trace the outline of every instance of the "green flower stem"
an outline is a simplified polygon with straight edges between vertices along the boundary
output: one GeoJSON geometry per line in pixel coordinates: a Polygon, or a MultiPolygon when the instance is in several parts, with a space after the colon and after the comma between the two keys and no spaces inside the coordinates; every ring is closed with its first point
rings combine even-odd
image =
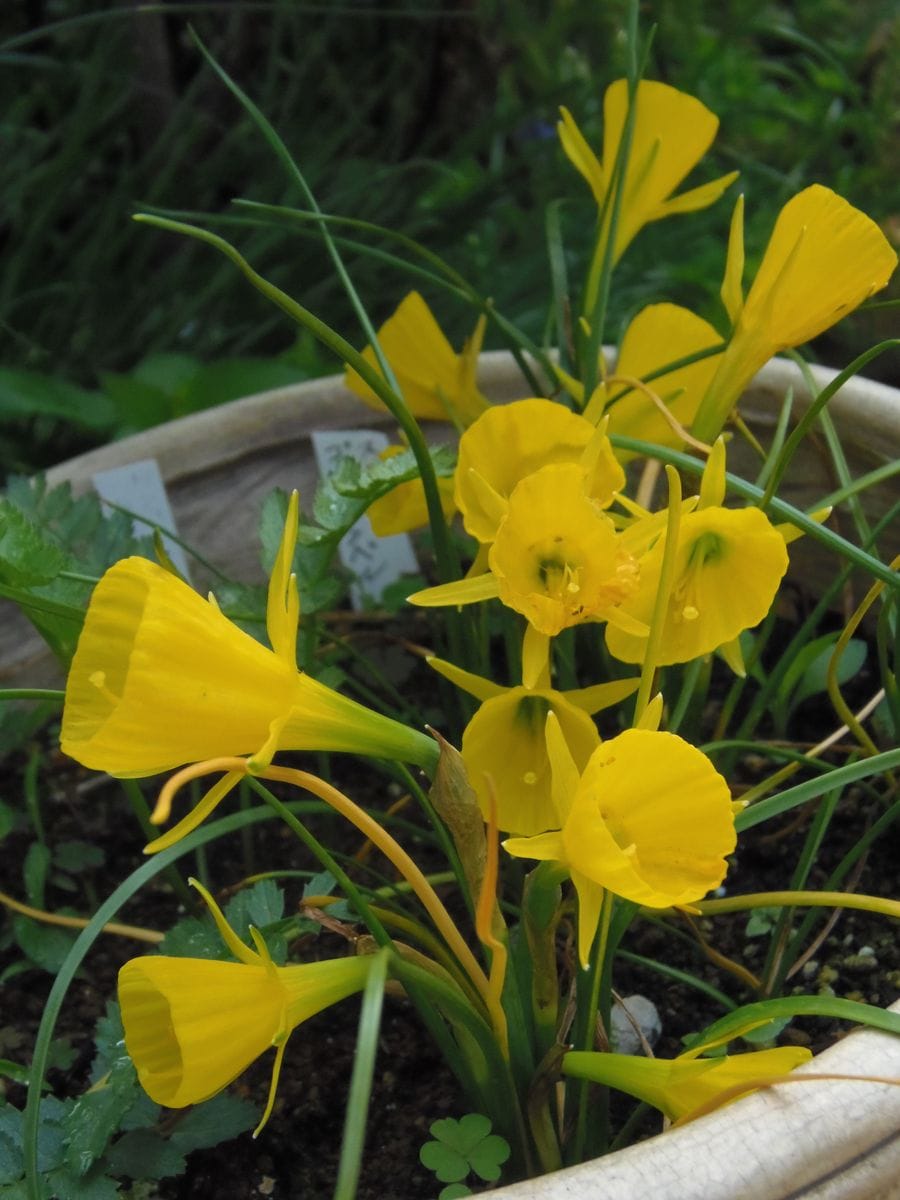
{"type": "Polygon", "coordinates": [[[560,885],[567,877],[567,872],[558,863],[544,862],[528,874],[523,892],[522,921],[530,957],[531,979],[531,1000],[537,1046],[537,1055],[540,1060],[553,1048],[557,1037],[559,990],[555,934],[558,922],[561,897],[560,885]]]}
{"type": "MultiPolygon", "coordinates": [[[[900,590],[900,576],[879,560],[811,518],[808,514],[780,499],[773,498],[765,505],[771,518],[791,523],[804,533],[888,585],[891,589],[900,590]]],[[[637,439],[613,434],[610,439],[612,446],[659,460],[693,476],[702,476],[705,464],[692,456],[637,439]]],[[[765,498],[763,490],[733,474],[726,473],[727,488],[734,494],[742,497],[761,507],[765,498]]]]}
{"type": "MultiPolygon", "coordinates": [[[[590,984],[586,997],[580,996],[579,1001],[586,999],[586,1003],[579,1005],[578,1026],[575,1041],[576,1048],[588,1051],[594,1049],[598,1014],[600,1007],[601,985],[607,966],[607,947],[614,900],[610,892],[605,890],[603,899],[599,925],[595,941],[590,972],[590,984]]],[[[572,1143],[571,1163],[583,1162],[588,1134],[588,1124],[590,1089],[590,1081],[580,1080],[576,1095],[576,1125],[572,1143]]]]}
{"type": "MultiPolygon", "coordinates": [[[[158,836],[158,831],[150,820],[151,810],[137,781],[133,779],[119,779],[120,783],[133,813],[145,838],[149,841],[158,836]]],[[[196,896],[173,864],[165,870],[165,876],[176,895],[190,912],[195,908],[196,896]]]]}
{"type": "Polygon", "coordinates": [[[377,395],[401,428],[416,461],[422,480],[433,538],[439,576],[443,583],[459,578],[461,573],[458,557],[450,539],[442,508],[433,464],[420,428],[401,398],[387,382],[383,375],[373,368],[353,346],[307,309],[258,273],[229,242],[215,234],[199,227],[139,212],[133,219],[137,222],[197,239],[217,249],[233,262],[253,286],[302,327],[306,328],[338,357],[349,365],[377,395]]]}
{"type": "Polygon", "coordinates": [[[439,978],[398,955],[392,959],[391,972],[407,989],[411,984],[426,994],[431,1002],[462,1037],[459,1044],[465,1054],[470,1073],[468,1092],[475,1105],[484,1104],[495,1127],[510,1143],[519,1174],[529,1173],[531,1166],[531,1155],[523,1117],[508,1061],[504,1059],[499,1046],[487,1024],[457,991],[439,978]],[[470,1089],[473,1084],[475,1089],[473,1096],[470,1089]]]}
{"type": "Polygon", "coordinates": [[[667,465],[666,470],[669,490],[668,513],[662,562],[649,633],[644,653],[639,686],[634,709],[633,726],[637,727],[650,700],[660,642],[663,636],[673,582],[681,517],[681,485],[677,470],[667,465]]]}
{"type": "Polygon", "coordinates": [[[738,833],[820,797],[835,788],[841,788],[864,779],[882,777],[886,772],[900,767],[900,749],[895,749],[824,773],[815,779],[807,781],[776,795],[760,801],[736,816],[735,825],[738,833]]]}
{"type": "Polygon", "coordinates": [[[313,775],[297,769],[271,766],[259,774],[264,778],[285,782],[308,791],[323,800],[353,824],[377,847],[409,882],[414,892],[480,995],[488,1011],[490,1011],[490,986],[487,978],[446,909],[417,865],[396,841],[367,813],[337,789],[313,775]]]}
{"type": "Polygon", "coordinates": [[[330,853],[282,801],[256,777],[248,775],[245,782],[249,785],[312,852],[324,868],[333,876],[380,946],[392,946],[392,940],[360,891],[330,853]]]}
{"type": "Polygon", "coordinates": [[[711,900],[697,901],[695,907],[705,916],[712,916],[755,908],[779,906],[845,908],[860,910],[897,919],[900,918],[900,901],[885,898],[854,893],[815,891],[775,891],[735,896],[711,900]]]}
{"type": "MultiPolygon", "coordinates": [[[[840,799],[840,793],[836,791],[826,795],[821,803],[817,805],[805,837],[803,847],[790,880],[789,887],[791,891],[805,889],[840,799]]],[[[763,985],[761,994],[768,996],[775,995],[780,988],[785,974],[792,964],[786,956],[786,950],[793,931],[794,911],[792,907],[785,906],[781,908],[769,938],[769,945],[764,966],[760,974],[763,985]]]]}
{"type": "MultiPolygon", "coordinates": [[[[824,407],[846,382],[861,371],[871,361],[887,350],[900,347],[900,337],[882,341],[859,356],[818,393],[786,442],[771,473],[760,507],[766,508],[773,499],[788,465],[824,407]]],[[[695,435],[704,440],[702,429],[694,429],[695,435]]]]}
{"type": "MultiPolygon", "coordinates": [[[[825,882],[825,889],[832,889],[838,886],[846,877],[864,853],[887,831],[891,828],[900,815],[900,800],[897,800],[867,829],[843,858],[825,882]]],[[[795,962],[800,954],[800,949],[806,940],[817,918],[816,908],[811,908],[800,922],[786,951],[785,959],[789,962],[795,962]]]]}
{"type": "Polygon", "coordinates": [[[62,704],[65,697],[65,692],[61,690],[33,688],[7,688],[0,690],[0,701],[25,700],[37,700],[62,704]]]}

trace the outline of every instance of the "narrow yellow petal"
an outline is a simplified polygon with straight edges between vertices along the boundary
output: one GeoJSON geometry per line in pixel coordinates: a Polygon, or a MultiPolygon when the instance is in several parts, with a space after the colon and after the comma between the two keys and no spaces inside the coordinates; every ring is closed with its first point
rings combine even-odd
{"type": "Polygon", "coordinates": [[[742,193],[737,199],[731,220],[725,270],[720,295],[732,326],[736,325],[743,307],[743,277],[745,261],[744,244],[744,198],[742,193]]]}
{"type": "Polygon", "coordinates": [[[427,664],[462,690],[481,700],[486,700],[503,694],[507,689],[501,685],[458,667],[454,664],[435,656],[429,656],[426,660],[427,664]]]}
{"type": "Polygon", "coordinates": [[[243,772],[229,772],[213,785],[190,812],[179,822],[164,834],[147,844],[144,848],[145,855],[157,853],[175,844],[198,827],[215,809],[244,776],[243,772]]]}
{"type": "Polygon", "coordinates": [[[496,579],[491,573],[473,577],[425,589],[411,595],[407,599],[409,603],[424,607],[437,607],[463,605],[497,597],[499,593],[496,579]]]}

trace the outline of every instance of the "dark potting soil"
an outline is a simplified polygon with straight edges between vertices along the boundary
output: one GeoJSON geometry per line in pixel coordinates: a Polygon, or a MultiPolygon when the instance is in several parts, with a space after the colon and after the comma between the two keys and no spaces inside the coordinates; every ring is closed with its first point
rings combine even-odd
{"type": "MultiPolygon", "coordinates": [[[[248,1135],[189,1156],[187,1172],[140,1192],[143,1200],[185,1200],[215,1195],[217,1200],[270,1196],[302,1200],[328,1200],[334,1187],[359,1008],[356,998],[315,1017],[295,1031],[288,1048],[273,1117],[256,1142],[248,1135]]],[[[358,1200],[422,1200],[435,1197],[441,1186],[418,1161],[432,1121],[468,1111],[453,1079],[405,998],[390,994],[386,999],[358,1200]]],[[[141,862],[144,840],[128,812],[117,784],[97,782],[48,748],[47,771],[38,776],[41,812],[51,845],[76,839],[102,848],[106,865],[86,877],[101,900],[141,862]]],[[[785,992],[823,992],[886,1006],[900,995],[900,956],[890,920],[845,909],[785,992]]],[[[149,947],[118,936],[102,936],[93,947],[63,1006],[57,1034],[70,1039],[76,1057],[65,1070],[51,1070],[48,1080],[57,1096],[75,1096],[87,1087],[95,1024],[113,993],[120,964],[149,947]]],[[[682,1050],[681,1038],[721,1015],[721,1009],[699,991],[621,957],[613,984],[621,996],[640,991],[659,1007],[664,1032],[655,1052],[667,1058],[682,1050]]],[[[743,835],[727,882],[728,895],[786,886],[806,829],[793,814],[743,835]]],[[[30,969],[7,979],[1,986],[0,1057],[27,1063],[52,978],[40,969],[30,969]]],[[[653,923],[637,920],[622,949],[688,970],[743,1003],[756,998],[744,982],[707,958],[694,938],[682,941],[653,923]]],[[[822,888],[828,872],[878,814],[861,792],[844,796],[808,888],[822,888]]],[[[761,972],[767,939],[746,937],[747,913],[702,920],[699,926],[717,954],[733,959],[743,971],[761,972]]],[[[277,820],[255,826],[252,835],[257,869],[313,868],[316,864],[277,820]]],[[[900,847],[897,827],[874,845],[853,885],[856,891],[886,896],[895,894],[900,847]]],[[[165,932],[181,913],[170,887],[157,881],[137,896],[119,915],[118,920],[165,932]]],[[[245,875],[242,840],[236,834],[209,847],[206,866],[214,888],[229,889],[245,875]]],[[[17,897],[23,895],[22,864],[31,836],[15,831],[3,841],[0,889],[17,897]]],[[[798,1019],[786,1030],[785,1039],[820,1051],[848,1028],[833,1021],[798,1019]]],[[[263,1108],[272,1060],[269,1055],[249,1069],[232,1087],[263,1108]]],[[[21,795],[23,755],[15,755],[6,768],[5,785],[8,796],[21,795]]],[[[49,909],[86,902],[50,883],[46,902],[49,909]]],[[[365,803],[358,766],[334,781],[365,803]]],[[[315,956],[342,954],[345,948],[333,934],[323,933],[315,956]]],[[[24,1088],[6,1083],[6,1099],[20,1108],[24,1103],[24,1088]]],[[[19,957],[15,946],[0,957],[0,971],[19,957]]],[[[571,946],[560,945],[563,969],[571,968],[571,946]]],[[[343,847],[353,853],[360,841],[353,831],[343,847]]],[[[301,890],[288,886],[288,912],[301,890]]],[[[406,831],[400,839],[415,853],[414,836],[406,831]]],[[[644,1132],[658,1132],[659,1118],[651,1118],[644,1132]]],[[[375,798],[373,807],[386,807],[389,800],[375,798]]],[[[168,1129],[179,1114],[165,1114],[168,1129]]],[[[351,768],[335,761],[336,774],[351,768]]],[[[821,930],[828,916],[824,912],[815,929],[821,930]]]]}

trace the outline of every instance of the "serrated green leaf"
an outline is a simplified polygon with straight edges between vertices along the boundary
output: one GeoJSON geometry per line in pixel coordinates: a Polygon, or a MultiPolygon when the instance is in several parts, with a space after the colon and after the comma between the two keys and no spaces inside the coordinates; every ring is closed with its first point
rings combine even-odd
{"type": "Polygon", "coordinates": [[[260,929],[281,919],[284,914],[284,898],[283,891],[273,879],[264,879],[255,883],[249,888],[243,888],[230,899],[224,910],[226,918],[240,937],[248,937],[250,924],[260,929]]]}
{"type": "Polygon", "coordinates": [[[189,916],[179,920],[167,933],[159,947],[161,953],[171,957],[187,957],[226,960],[230,957],[211,919],[189,916]]]}
{"type": "Polygon", "coordinates": [[[46,1172],[61,1166],[64,1160],[65,1150],[65,1138],[63,1125],[68,1115],[74,1107],[75,1100],[60,1101],[51,1095],[42,1099],[40,1109],[40,1120],[37,1141],[37,1163],[39,1171],[46,1172]]]}
{"type": "Polygon", "coordinates": [[[59,546],[50,541],[22,512],[5,498],[0,497],[0,580],[16,587],[31,587],[49,583],[57,577],[60,571],[69,566],[68,557],[59,546]]]}
{"type": "Polygon", "coordinates": [[[106,1157],[107,1170],[117,1175],[126,1175],[133,1179],[148,1179],[157,1180],[183,1173],[186,1166],[185,1156],[172,1142],[154,1131],[145,1129],[127,1132],[113,1144],[106,1157]]]}
{"type": "MultiPolygon", "coordinates": [[[[322,537],[319,530],[311,542],[304,538],[301,528],[292,566],[297,581],[302,613],[308,615],[333,607],[340,599],[346,586],[334,568],[334,559],[339,537],[329,533],[322,537]]],[[[289,495],[281,489],[276,489],[265,499],[260,522],[261,562],[267,573],[271,572],[283,531],[289,495]]]]}
{"type": "Polygon", "coordinates": [[[124,1034],[119,1006],[114,1000],[107,1000],[104,1016],[98,1019],[94,1032],[95,1054],[91,1067],[90,1080],[93,1085],[110,1071],[116,1062],[127,1056],[124,1043],[124,1034]]]}
{"type": "Polygon", "coordinates": [[[26,1184],[24,1179],[5,1185],[0,1185],[0,1200],[30,1200],[26,1184]]]}
{"type": "Polygon", "coordinates": [[[19,946],[33,964],[53,974],[59,970],[68,955],[75,938],[76,934],[59,927],[44,925],[23,916],[15,916],[13,923],[13,927],[16,940],[19,946]]]}
{"type": "Polygon", "coordinates": [[[442,1142],[438,1141],[428,1141],[420,1149],[419,1156],[421,1163],[434,1173],[439,1181],[446,1183],[461,1181],[469,1174],[469,1165],[465,1158],[442,1142]]]}
{"type": "Polygon", "coordinates": [[[250,888],[239,891],[225,906],[225,916],[239,937],[252,947],[252,940],[248,931],[251,924],[263,934],[270,954],[277,965],[283,965],[287,956],[287,943],[280,934],[267,932],[267,927],[276,924],[284,915],[284,898],[282,890],[273,879],[260,880],[250,888]]]}
{"type": "Polygon", "coordinates": [[[21,1149],[22,1142],[21,1131],[14,1137],[0,1129],[0,1184],[4,1185],[14,1183],[22,1176],[24,1169],[24,1161],[21,1149]]]}
{"type": "Polygon", "coordinates": [[[63,1168],[54,1171],[49,1175],[47,1180],[55,1200],[111,1200],[120,1194],[119,1184],[99,1167],[84,1176],[78,1176],[63,1168]]]}
{"type": "Polygon", "coordinates": [[[209,1148],[236,1137],[254,1127],[259,1118],[258,1108],[243,1098],[227,1093],[222,1093],[208,1101],[193,1107],[178,1124],[171,1135],[171,1142],[184,1154],[200,1149],[209,1148]]]}
{"type": "Polygon", "coordinates": [[[111,1138],[119,1129],[121,1116],[131,1107],[138,1090],[137,1074],[130,1060],[124,1059],[116,1062],[106,1077],[77,1099],[72,1109],[63,1120],[63,1127],[67,1144],[65,1160],[67,1168],[77,1175],[85,1175],[103,1154],[111,1138]]]}

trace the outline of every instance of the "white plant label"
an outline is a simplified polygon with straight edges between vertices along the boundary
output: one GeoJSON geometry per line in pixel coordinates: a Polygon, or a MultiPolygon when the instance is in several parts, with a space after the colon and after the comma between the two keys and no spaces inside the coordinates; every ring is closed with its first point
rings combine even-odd
{"type": "MultiPolygon", "coordinates": [[[[340,543],[338,552],[342,564],[354,575],[356,582],[350,586],[351,607],[358,611],[363,608],[366,596],[378,602],[387,586],[407,574],[416,573],[418,566],[411,540],[406,533],[379,538],[373,532],[368,517],[364,515],[349,531],[340,543]]],[[[383,432],[374,430],[345,430],[341,431],[315,431],[310,436],[319,473],[324,477],[332,473],[344,458],[352,458],[364,466],[378,457],[389,444],[389,438],[383,432]]]]}
{"type": "Polygon", "coordinates": [[[127,510],[134,515],[133,528],[135,535],[142,536],[158,527],[162,533],[162,542],[172,562],[186,580],[191,580],[187,557],[182,547],[161,531],[167,530],[177,534],[174,517],[164,483],[156,459],[147,459],[98,472],[93,477],[94,488],[104,502],[127,510]]]}

